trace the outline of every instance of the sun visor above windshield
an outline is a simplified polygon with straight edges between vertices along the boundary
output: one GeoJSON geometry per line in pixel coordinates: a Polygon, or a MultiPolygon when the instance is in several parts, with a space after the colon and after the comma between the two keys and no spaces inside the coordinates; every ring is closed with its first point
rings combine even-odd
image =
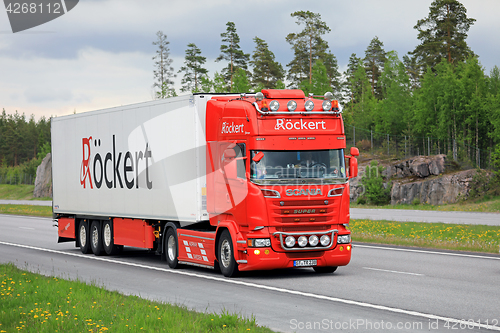
{"type": "Polygon", "coordinates": [[[278,89],[263,89],[262,92],[266,98],[271,99],[304,99],[305,95],[303,91],[298,89],[288,89],[284,90],[278,89]]]}

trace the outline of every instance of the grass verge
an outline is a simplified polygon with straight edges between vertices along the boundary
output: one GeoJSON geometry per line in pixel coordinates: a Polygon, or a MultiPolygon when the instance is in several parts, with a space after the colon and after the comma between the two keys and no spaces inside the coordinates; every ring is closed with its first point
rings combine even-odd
{"type": "Polygon", "coordinates": [[[412,205],[403,205],[405,204],[391,205],[378,206],[370,205],[363,205],[351,203],[351,208],[359,208],[382,209],[397,209],[420,210],[445,211],[454,211],[477,212],[485,212],[500,213],[500,197],[495,197],[485,200],[474,201],[468,200],[453,204],[435,205],[424,204],[412,205]]]}
{"type": "Polygon", "coordinates": [[[96,286],[76,281],[70,281],[53,277],[48,277],[20,270],[12,264],[2,264],[0,268],[0,332],[26,331],[31,332],[122,332],[126,331],[167,332],[273,332],[269,329],[257,326],[254,318],[243,318],[236,314],[225,313],[219,314],[208,314],[191,311],[182,306],[177,306],[145,300],[135,296],[125,296],[117,292],[112,292],[96,286]]]}
{"type": "Polygon", "coordinates": [[[357,220],[350,220],[350,227],[353,241],[418,247],[440,249],[493,253],[499,253],[500,235],[500,226],[471,225],[436,223],[401,222],[387,221],[357,220]]]}
{"type": "Polygon", "coordinates": [[[53,200],[50,198],[33,198],[34,185],[14,185],[2,184],[0,187],[0,199],[7,200],[53,200]]]}
{"type": "Polygon", "coordinates": [[[50,206],[23,205],[8,204],[0,204],[0,214],[26,215],[29,216],[52,217],[52,207],[50,206]]]}

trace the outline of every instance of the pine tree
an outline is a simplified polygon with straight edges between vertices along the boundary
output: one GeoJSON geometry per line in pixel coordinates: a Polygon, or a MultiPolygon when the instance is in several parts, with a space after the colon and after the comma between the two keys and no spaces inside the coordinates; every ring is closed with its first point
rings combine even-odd
{"type": "Polygon", "coordinates": [[[199,92],[200,81],[200,77],[206,74],[209,71],[201,66],[206,62],[206,58],[201,55],[201,50],[193,43],[191,43],[186,46],[188,47],[185,52],[185,66],[181,67],[178,73],[185,72],[184,76],[181,82],[182,86],[181,91],[184,92],[188,91],[193,92],[199,92]]]}
{"type": "Polygon", "coordinates": [[[239,45],[240,39],[236,31],[235,24],[234,22],[227,22],[226,27],[227,25],[226,32],[222,33],[221,32],[222,42],[228,45],[221,45],[220,49],[221,53],[215,61],[218,62],[222,60],[225,60],[229,62],[226,68],[222,69],[222,73],[227,81],[230,81],[229,91],[231,91],[233,83],[233,75],[239,67],[247,71],[247,63],[249,60],[250,55],[244,53],[241,49],[239,45]]]}
{"type": "Polygon", "coordinates": [[[243,93],[250,92],[251,88],[251,86],[249,83],[246,72],[242,68],[238,68],[234,74],[233,77],[234,80],[233,85],[231,92],[243,93]]]}
{"type": "Polygon", "coordinates": [[[383,44],[376,35],[371,41],[365,52],[365,56],[364,60],[365,70],[370,81],[372,95],[381,100],[382,96],[381,86],[379,82],[379,78],[383,70],[384,64],[386,60],[386,53],[383,48],[383,44]]]}
{"type": "Polygon", "coordinates": [[[434,69],[437,64],[444,58],[451,64],[456,64],[464,61],[473,54],[466,42],[467,34],[470,28],[476,20],[468,17],[466,8],[458,0],[436,0],[431,3],[429,16],[423,19],[418,21],[414,27],[418,32],[418,38],[420,43],[411,54],[417,57],[418,63],[425,68],[425,66],[429,66],[434,69]]]}
{"type": "Polygon", "coordinates": [[[275,61],[275,54],[269,50],[268,45],[265,41],[255,36],[254,40],[256,47],[252,55],[252,60],[249,62],[253,65],[252,84],[257,87],[257,90],[275,88],[278,81],[282,80],[285,74],[282,65],[275,61]]]}
{"type": "Polygon", "coordinates": [[[155,67],[154,74],[155,82],[152,87],[160,90],[156,92],[156,98],[160,99],[170,97],[176,95],[173,86],[174,82],[171,79],[177,76],[174,74],[174,70],[171,66],[173,59],[169,58],[170,52],[168,47],[169,43],[167,40],[167,36],[161,31],[156,32],[157,37],[157,41],[153,42],[152,44],[158,47],[156,54],[153,58],[155,67]]]}
{"type": "Polygon", "coordinates": [[[328,43],[323,40],[321,36],[331,31],[325,22],[321,21],[321,15],[307,11],[296,11],[290,15],[295,18],[298,25],[305,25],[305,28],[299,33],[291,33],[287,35],[286,40],[291,45],[294,52],[294,58],[287,66],[289,68],[287,80],[291,81],[291,86],[298,86],[304,79],[308,78],[310,85],[312,82],[312,66],[317,59],[322,59],[323,63],[327,62],[325,58],[328,48],[328,43]]]}

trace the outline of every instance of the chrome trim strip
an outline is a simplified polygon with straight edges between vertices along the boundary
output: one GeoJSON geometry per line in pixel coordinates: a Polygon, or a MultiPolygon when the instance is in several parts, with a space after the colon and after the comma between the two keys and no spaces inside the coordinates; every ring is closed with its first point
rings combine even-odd
{"type": "Polygon", "coordinates": [[[247,262],[247,260],[237,260],[236,262],[240,264],[246,264],[247,262]]]}
{"type": "Polygon", "coordinates": [[[238,240],[237,243],[242,244],[246,244],[246,241],[244,240],[238,240]]]}
{"type": "Polygon", "coordinates": [[[212,241],[216,238],[212,238],[197,236],[184,234],[180,234],[180,236],[187,237],[189,237],[201,239],[212,240],[212,241]]]}

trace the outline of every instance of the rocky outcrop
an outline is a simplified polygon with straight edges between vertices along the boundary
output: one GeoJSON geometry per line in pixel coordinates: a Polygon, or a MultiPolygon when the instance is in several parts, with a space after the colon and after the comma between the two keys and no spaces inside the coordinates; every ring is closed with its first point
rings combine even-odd
{"type": "Polygon", "coordinates": [[[413,176],[424,178],[433,175],[440,175],[445,171],[446,155],[440,154],[441,155],[427,156],[418,156],[413,158],[398,162],[387,167],[385,171],[381,174],[388,179],[392,177],[399,178],[403,178],[413,176]]]}
{"type": "Polygon", "coordinates": [[[444,176],[437,178],[415,182],[406,182],[408,183],[394,181],[391,192],[391,204],[411,204],[416,200],[421,203],[436,205],[448,203],[455,203],[461,198],[467,198],[470,188],[470,183],[473,177],[478,172],[475,170],[467,170],[444,176]]]}
{"type": "Polygon", "coordinates": [[[41,164],[39,165],[37,169],[35,182],[35,186],[33,194],[33,197],[52,197],[52,165],[51,154],[49,153],[43,160],[41,164]]]}

